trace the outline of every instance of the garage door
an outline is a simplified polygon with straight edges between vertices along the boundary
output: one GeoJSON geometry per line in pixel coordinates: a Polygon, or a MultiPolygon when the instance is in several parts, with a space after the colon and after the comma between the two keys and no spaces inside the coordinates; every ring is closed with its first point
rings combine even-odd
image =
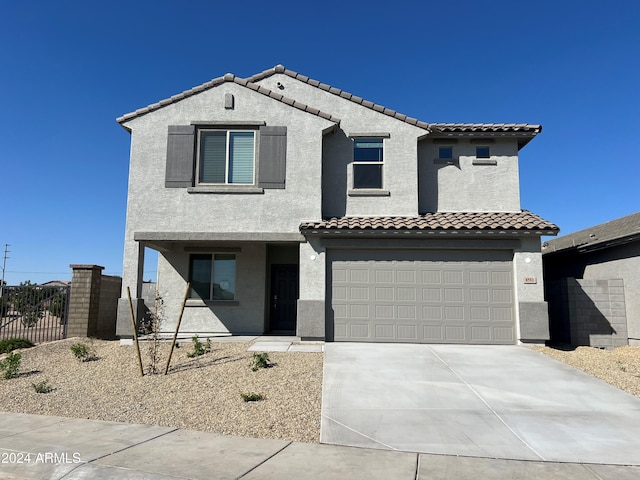
{"type": "Polygon", "coordinates": [[[436,343],[515,344],[515,325],[512,262],[512,251],[406,251],[330,250],[328,268],[331,299],[327,320],[328,336],[336,341],[436,343]]]}

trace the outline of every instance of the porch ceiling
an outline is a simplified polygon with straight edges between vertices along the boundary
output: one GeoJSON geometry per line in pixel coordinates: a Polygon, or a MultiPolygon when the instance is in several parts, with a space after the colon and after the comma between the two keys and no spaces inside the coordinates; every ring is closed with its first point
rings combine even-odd
{"type": "Polygon", "coordinates": [[[267,232],[134,232],[134,240],[140,242],[144,242],[146,246],[162,252],[173,250],[177,244],[192,246],[198,246],[213,242],[231,242],[235,243],[244,242],[268,242],[272,243],[287,242],[293,242],[298,243],[306,241],[304,236],[300,233],[296,232],[287,233],[267,232]]]}

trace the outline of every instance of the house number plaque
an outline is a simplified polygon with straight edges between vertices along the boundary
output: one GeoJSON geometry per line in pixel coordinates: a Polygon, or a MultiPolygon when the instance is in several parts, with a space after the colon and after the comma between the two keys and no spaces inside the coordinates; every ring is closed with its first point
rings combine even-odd
{"type": "Polygon", "coordinates": [[[524,277],[524,283],[527,284],[537,284],[537,278],[535,277],[524,277]]]}

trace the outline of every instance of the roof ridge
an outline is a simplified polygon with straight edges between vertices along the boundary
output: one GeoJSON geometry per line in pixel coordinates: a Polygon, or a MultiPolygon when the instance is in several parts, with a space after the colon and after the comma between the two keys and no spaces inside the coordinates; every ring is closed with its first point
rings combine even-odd
{"type": "Polygon", "coordinates": [[[263,71],[246,79],[251,82],[256,82],[273,75],[277,73],[281,73],[315,87],[373,110],[425,130],[430,130],[430,124],[408,116],[378,104],[369,101],[338,88],[332,86],[313,79],[307,76],[286,68],[283,65],[279,64],[274,67],[263,71]]]}
{"type": "Polygon", "coordinates": [[[129,113],[115,119],[119,124],[146,114],[182,100],[189,97],[227,82],[232,82],[262,94],[300,110],[333,122],[339,125],[341,121],[339,118],[303,103],[285,96],[267,88],[235,75],[231,73],[226,73],[225,75],[218,77],[168,98],[129,113]]]}

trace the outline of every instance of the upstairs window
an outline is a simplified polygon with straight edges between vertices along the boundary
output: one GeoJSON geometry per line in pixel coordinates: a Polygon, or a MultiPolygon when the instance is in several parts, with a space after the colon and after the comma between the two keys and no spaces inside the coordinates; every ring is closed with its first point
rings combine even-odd
{"type": "Polygon", "coordinates": [[[236,258],[235,254],[198,254],[190,256],[190,271],[189,280],[191,284],[191,298],[198,298],[204,300],[235,300],[236,268],[236,258]]]}
{"type": "Polygon", "coordinates": [[[353,189],[381,189],[383,185],[383,140],[379,138],[356,138],[354,141],[353,183],[353,189]]]}
{"type": "Polygon", "coordinates": [[[476,146],[476,158],[483,159],[489,159],[490,157],[490,147],[488,146],[476,146]]]}
{"type": "Polygon", "coordinates": [[[453,159],[453,147],[451,146],[440,146],[439,149],[439,153],[438,158],[441,159],[453,159]]]}
{"type": "Polygon", "coordinates": [[[248,131],[200,130],[199,135],[198,182],[202,184],[254,184],[255,156],[255,132],[248,131]]]}

